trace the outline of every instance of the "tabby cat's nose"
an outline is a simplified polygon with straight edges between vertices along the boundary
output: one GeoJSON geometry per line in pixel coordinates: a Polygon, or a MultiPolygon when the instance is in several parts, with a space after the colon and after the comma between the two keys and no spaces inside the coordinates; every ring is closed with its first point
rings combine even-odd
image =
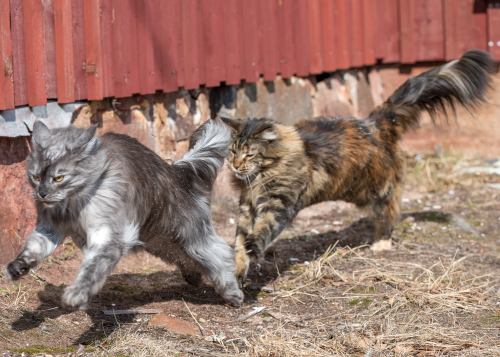
{"type": "Polygon", "coordinates": [[[233,169],[238,170],[240,166],[234,165],[232,166],[235,168],[233,169]]]}

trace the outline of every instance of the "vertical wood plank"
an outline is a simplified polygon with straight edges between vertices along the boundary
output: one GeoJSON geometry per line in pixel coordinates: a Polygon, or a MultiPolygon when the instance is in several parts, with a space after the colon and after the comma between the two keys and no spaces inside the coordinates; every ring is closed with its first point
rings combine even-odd
{"type": "Polygon", "coordinates": [[[321,16],[320,0],[308,0],[307,4],[308,9],[307,13],[308,17],[309,50],[310,74],[318,74],[323,72],[323,58],[321,16]]]}
{"type": "Polygon", "coordinates": [[[457,35],[457,9],[455,0],[443,0],[444,22],[444,32],[445,54],[445,60],[450,61],[458,58],[457,35]]]}
{"type": "Polygon", "coordinates": [[[160,90],[163,89],[162,59],[161,32],[161,21],[162,21],[160,9],[160,0],[151,0],[153,7],[153,14],[151,19],[152,23],[152,35],[153,39],[154,55],[154,65],[155,87],[156,90],[160,90]]]}
{"type": "Polygon", "coordinates": [[[131,84],[132,83],[131,74],[132,70],[131,61],[130,31],[129,22],[130,13],[128,10],[128,0],[113,0],[113,7],[112,11],[113,17],[113,37],[114,59],[115,96],[119,98],[132,96],[133,92],[131,84]]]}
{"type": "Polygon", "coordinates": [[[323,46],[323,64],[325,72],[334,72],[337,68],[337,35],[335,23],[335,10],[334,1],[328,0],[321,0],[321,18],[323,46]]]}
{"type": "Polygon", "coordinates": [[[338,39],[337,45],[338,43],[337,61],[339,69],[346,69],[350,68],[351,48],[350,8],[350,4],[349,0],[336,0],[335,15],[335,20],[338,39]]]}
{"type": "Polygon", "coordinates": [[[238,23],[239,9],[238,0],[228,0],[224,9],[224,28],[226,73],[226,85],[232,85],[239,84],[242,78],[241,67],[242,60],[240,47],[242,44],[240,41],[240,27],[238,23]]]}
{"type": "Polygon", "coordinates": [[[84,0],[72,0],[73,32],[73,59],[74,67],[75,89],[75,100],[82,100],[87,98],[86,67],[85,39],[84,18],[84,0]]]}
{"type": "Polygon", "coordinates": [[[487,14],[488,32],[488,51],[498,59],[500,59],[500,5],[500,1],[490,1],[488,4],[487,14]],[[494,6],[498,3],[498,7],[494,6]]]}
{"type": "Polygon", "coordinates": [[[280,60],[280,70],[282,78],[288,78],[292,77],[296,70],[295,53],[294,22],[294,0],[274,0],[278,2],[278,21],[279,25],[278,29],[280,60]]]}
{"type": "Polygon", "coordinates": [[[44,47],[45,51],[45,70],[46,92],[47,98],[57,98],[57,77],[55,41],[55,30],[54,7],[54,0],[42,0],[43,22],[44,47]]]}
{"type": "Polygon", "coordinates": [[[385,23],[383,19],[385,7],[385,0],[373,0],[375,3],[375,17],[374,22],[375,24],[377,41],[375,41],[375,57],[378,59],[383,59],[386,55],[386,43],[385,38],[386,34],[385,27],[385,23]]]}
{"type": "Polygon", "coordinates": [[[262,56],[264,79],[270,81],[275,79],[279,70],[279,54],[278,31],[278,2],[271,0],[260,0],[259,4],[260,6],[260,18],[262,25],[262,56]]]}
{"type": "Polygon", "coordinates": [[[139,76],[138,44],[137,19],[137,7],[136,2],[139,2],[142,7],[143,0],[125,0],[125,12],[124,16],[126,16],[128,22],[127,27],[128,27],[128,31],[130,70],[130,87],[133,94],[140,93],[139,76]]]}
{"type": "Polygon", "coordinates": [[[39,0],[23,0],[24,29],[25,37],[26,65],[27,72],[28,98],[30,106],[39,106],[47,104],[45,85],[45,59],[44,50],[43,27],[43,18],[42,5],[39,0]]]}
{"type": "Polygon", "coordinates": [[[160,13],[161,11],[163,21],[161,23],[162,42],[163,72],[163,85],[164,91],[169,92],[176,91],[179,87],[178,83],[179,65],[179,44],[181,36],[180,21],[179,22],[180,12],[180,5],[179,0],[160,0],[160,13]]]}
{"type": "Polygon", "coordinates": [[[307,0],[295,0],[294,3],[295,7],[294,12],[294,26],[295,48],[296,72],[296,76],[308,76],[310,68],[309,51],[309,42],[308,23],[307,0]]]}
{"type": "MultiPolygon", "coordinates": [[[[197,19],[198,17],[196,0],[182,0],[182,36],[184,63],[184,79],[185,81],[184,85],[185,89],[194,89],[199,87],[199,73],[198,50],[198,26],[197,19]]],[[[224,52],[220,55],[223,56],[224,52]]],[[[220,21],[222,26],[222,21],[220,21]]]]}
{"type": "Polygon", "coordinates": [[[381,63],[395,63],[400,61],[400,49],[398,15],[398,0],[381,0],[381,7],[379,12],[380,20],[384,25],[384,34],[380,41],[385,41],[385,53],[381,63]]]}
{"type": "Polygon", "coordinates": [[[364,63],[364,59],[363,52],[364,45],[363,41],[364,35],[364,28],[362,6],[362,0],[350,0],[351,28],[351,56],[350,63],[351,67],[362,67],[364,63]]]}
{"type": "Polygon", "coordinates": [[[101,36],[102,72],[101,70],[103,90],[103,97],[112,97],[115,95],[114,60],[114,50],[113,43],[114,39],[113,30],[113,4],[112,0],[101,0],[100,5],[100,10],[101,14],[100,18],[101,36]]]}
{"type": "Polygon", "coordinates": [[[23,0],[10,0],[11,9],[11,27],[12,49],[13,62],[12,66],[14,83],[14,99],[16,107],[28,104],[27,78],[26,67],[25,37],[24,32],[23,0]]]}
{"type": "Polygon", "coordinates": [[[154,42],[153,31],[154,7],[153,0],[144,0],[136,2],[137,8],[138,58],[140,64],[139,69],[139,86],[141,94],[150,94],[155,93],[156,89],[155,74],[154,42]]]}
{"type": "MultiPolygon", "coordinates": [[[[205,67],[204,57],[205,58],[203,39],[204,39],[203,13],[203,0],[198,0],[196,6],[197,4],[198,24],[198,52],[199,74],[199,78],[200,84],[206,84],[205,67]]],[[[240,26],[242,26],[240,22],[240,26]]]]}
{"type": "Polygon", "coordinates": [[[415,63],[415,54],[413,32],[414,27],[413,20],[414,19],[412,9],[414,5],[414,0],[399,0],[399,12],[400,34],[400,58],[402,63],[415,63]]]}
{"type": "Polygon", "coordinates": [[[376,64],[375,51],[375,38],[379,39],[377,35],[376,37],[377,30],[375,26],[376,9],[376,5],[375,1],[371,0],[362,0],[362,6],[363,36],[363,61],[364,65],[370,66],[376,64]]]}
{"type": "Polygon", "coordinates": [[[471,49],[476,49],[487,50],[487,44],[486,13],[486,2],[483,0],[459,0],[455,3],[457,14],[457,35],[458,51],[457,55],[460,56],[465,52],[471,49]]]}
{"type": "Polygon", "coordinates": [[[413,0],[413,31],[412,29],[414,47],[415,61],[440,61],[445,58],[444,51],[444,34],[443,13],[442,2],[433,0],[413,0]]]}
{"type": "Polygon", "coordinates": [[[14,98],[13,72],[12,69],[13,63],[12,50],[11,35],[10,12],[10,7],[9,0],[0,0],[0,68],[5,69],[0,74],[0,110],[12,109],[15,107],[14,98]]]}
{"type": "Polygon", "coordinates": [[[242,21],[244,28],[243,37],[244,35],[244,41],[245,57],[244,61],[245,65],[245,78],[247,82],[256,82],[259,78],[261,65],[260,61],[261,57],[261,52],[258,41],[258,33],[257,10],[256,1],[243,1],[243,11],[241,11],[239,21],[242,21]]]}
{"type": "Polygon", "coordinates": [[[206,86],[211,87],[219,86],[221,81],[225,80],[225,59],[223,25],[223,19],[222,4],[221,0],[204,0],[202,9],[203,13],[203,37],[204,51],[205,73],[205,82],[206,86]]]}
{"type": "Polygon", "coordinates": [[[57,71],[57,97],[59,103],[67,103],[75,101],[75,88],[73,54],[72,21],[72,11],[71,0],[54,0],[55,34],[56,63],[57,71]]]}
{"type": "Polygon", "coordinates": [[[101,44],[100,11],[99,0],[85,0],[84,5],[84,20],[86,60],[87,98],[89,100],[103,100],[103,95],[102,61],[101,44]]]}

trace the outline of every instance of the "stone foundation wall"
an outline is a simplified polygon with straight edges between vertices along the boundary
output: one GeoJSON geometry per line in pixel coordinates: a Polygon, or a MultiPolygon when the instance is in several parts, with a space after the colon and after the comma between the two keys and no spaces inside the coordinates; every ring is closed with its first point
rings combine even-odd
{"type": "MultiPolygon", "coordinates": [[[[235,118],[258,117],[268,117],[290,125],[300,120],[320,115],[366,118],[374,107],[382,103],[408,77],[416,75],[433,67],[429,66],[391,66],[375,67],[369,70],[338,72],[329,77],[278,79],[271,82],[260,81],[253,83],[190,91],[182,90],[178,92],[91,102],[73,113],[72,124],[86,128],[97,123],[99,134],[111,131],[129,135],[136,138],[166,160],[179,159],[187,151],[189,137],[196,127],[209,118],[218,115],[235,118]]],[[[24,238],[35,224],[36,216],[31,196],[31,190],[26,180],[25,163],[30,151],[29,137],[8,138],[0,136],[0,251],[0,264],[5,264],[21,249],[24,238]]],[[[423,115],[422,128],[408,133],[400,145],[411,154],[434,151],[437,144],[444,150],[496,157],[500,157],[500,126],[496,124],[500,115],[500,94],[494,90],[490,104],[482,106],[480,112],[473,117],[468,113],[459,111],[456,122],[452,117],[447,125],[433,126],[427,115],[423,115]]],[[[233,196],[237,194],[230,188],[229,172],[225,167],[214,186],[214,196],[222,197],[233,196]]],[[[498,79],[493,87],[500,88],[498,79]]]]}

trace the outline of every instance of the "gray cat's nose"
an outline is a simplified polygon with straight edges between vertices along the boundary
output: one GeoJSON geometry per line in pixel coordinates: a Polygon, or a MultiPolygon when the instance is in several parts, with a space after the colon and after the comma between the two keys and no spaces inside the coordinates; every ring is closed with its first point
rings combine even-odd
{"type": "Polygon", "coordinates": [[[46,197],[47,193],[48,192],[43,191],[39,191],[39,194],[42,198],[46,197]]]}

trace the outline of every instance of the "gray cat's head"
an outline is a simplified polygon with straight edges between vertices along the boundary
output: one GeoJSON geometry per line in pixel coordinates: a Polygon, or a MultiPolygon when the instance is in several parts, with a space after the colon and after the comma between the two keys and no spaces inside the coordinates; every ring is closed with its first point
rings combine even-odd
{"type": "Polygon", "coordinates": [[[89,158],[97,149],[99,142],[99,138],[96,134],[97,125],[85,130],[71,126],[66,128],[50,130],[42,122],[36,121],[33,128],[32,152],[28,158],[27,163],[28,180],[33,188],[33,197],[47,207],[53,207],[59,202],[71,197],[84,189],[88,183],[87,176],[89,158]]]}

